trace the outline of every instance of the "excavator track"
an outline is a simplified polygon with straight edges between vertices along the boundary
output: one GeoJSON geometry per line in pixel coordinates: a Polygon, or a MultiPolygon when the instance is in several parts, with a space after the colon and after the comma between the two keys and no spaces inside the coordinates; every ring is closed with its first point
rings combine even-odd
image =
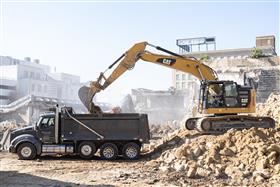
{"type": "Polygon", "coordinates": [[[240,129],[238,130],[253,128],[251,127],[260,128],[275,128],[275,120],[269,117],[258,117],[243,115],[225,115],[223,116],[211,116],[196,118],[191,118],[187,120],[185,125],[188,130],[196,130],[200,132],[201,133],[214,134],[218,134],[223,133],[229,130],[230,129],[240,129]]]}

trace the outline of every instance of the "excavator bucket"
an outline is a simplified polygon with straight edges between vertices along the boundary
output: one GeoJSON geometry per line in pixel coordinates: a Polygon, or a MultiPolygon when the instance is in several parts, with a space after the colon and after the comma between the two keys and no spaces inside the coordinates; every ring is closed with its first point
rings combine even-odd
{"type": "Polygon", "coordinates": [[[78,94],[78,95],[81,101],[88,110],[89,111],[91,111],[92,100],[95,94],[90,88],[86,86],[83,86],[79,89],[78,94]]]}

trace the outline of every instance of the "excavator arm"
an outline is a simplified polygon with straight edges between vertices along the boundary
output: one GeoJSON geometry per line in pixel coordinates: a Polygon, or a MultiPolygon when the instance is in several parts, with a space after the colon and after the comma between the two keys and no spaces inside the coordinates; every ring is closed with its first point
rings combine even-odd
{"type": "Polygon", "coordinates": [[[81,87],[78,94],[80,99],[86,107],[90,113],[102,113],[101,109],[92,102],[92,100],[95,94],[105,89],[117,79],[124,73],[128,70],[132,69],[137,61],[141,59],[141,60],[164,66],[173,69],[181,71],[187,73],[189,73],[198,78],[199,80],[204,81],[217,80],[217,74],[213,69],[197,60],[194,58],[190,58],[182,56],[165,49],[158,46],[155,46],[146,42],[142,42],[136,44],[109,66],[107,70],[101,73],[97,80],[91,82],[89,87],[85,86],[81,87]],[[164,52],[170,55],[155,54],[145,50],[147,46],[149,46],[164,52]],[[105,72],[114,67],[117,63],[117,66],[108,77],[105,77],[105,72]]]}

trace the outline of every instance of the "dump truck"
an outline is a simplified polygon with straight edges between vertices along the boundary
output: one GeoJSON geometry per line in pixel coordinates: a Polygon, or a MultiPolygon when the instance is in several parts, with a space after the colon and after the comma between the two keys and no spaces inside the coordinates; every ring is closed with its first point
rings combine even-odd
{"type": "Polygon", "coordinates": [[[11,131],[9,152],[16,153],[18,154],[19,159],[28,160],[34,159],[36,156],[45,155],[78,155],[85,159],[89,159],[93,157],[99,149],[101,158],[108,160],[113,160],[120,156],[122,156],[127,159],[135,159],[139,158],[141,147],[143,143],[149,143],[150,135],[149,131],[148,118],[146,114],[130,113],[121,113],[117,114],[111,113],[103,113],[102,115],[90,114],[75,114],[71,107],[55,107],[50,112],[41,115],[36,125],[16,130],[12,132],[11,131]]]}

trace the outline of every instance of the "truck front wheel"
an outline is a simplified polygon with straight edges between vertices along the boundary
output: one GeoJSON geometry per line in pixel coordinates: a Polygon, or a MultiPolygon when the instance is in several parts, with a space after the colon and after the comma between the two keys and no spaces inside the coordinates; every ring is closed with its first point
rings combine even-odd
{"type": "Polygon", "coordinates": [[[100,149],[100,154],[102,159],[111,160],[117,159],[116,158],[118,155],[118,149],[116,145],[112,143],[106,143],[102,145],[100,149]]]}
{"type": "Polygon", "coordinates": [[[82,142],[79,146],[79,154],[81,158],[88,159],[93,157],[97,150],[95,144],[91,142],[87,141],[82,142]]]}
{"type": "Polygon", "coordinates": [[[27,142],[25,143],[20,144],[17,150],[17,152],[19,159],[26,160],[31,160],[35,158],[36,156],[36,149],[34,145],[30,143],[27,142]]]}
{"type": "Polygon", "coordinates": [[[140,155],[140,146],[138,144],[131,142],[126,144],[125,144],[123,148],[123,156],[128,159],[133,160],[138,159],[140,155]]]}

